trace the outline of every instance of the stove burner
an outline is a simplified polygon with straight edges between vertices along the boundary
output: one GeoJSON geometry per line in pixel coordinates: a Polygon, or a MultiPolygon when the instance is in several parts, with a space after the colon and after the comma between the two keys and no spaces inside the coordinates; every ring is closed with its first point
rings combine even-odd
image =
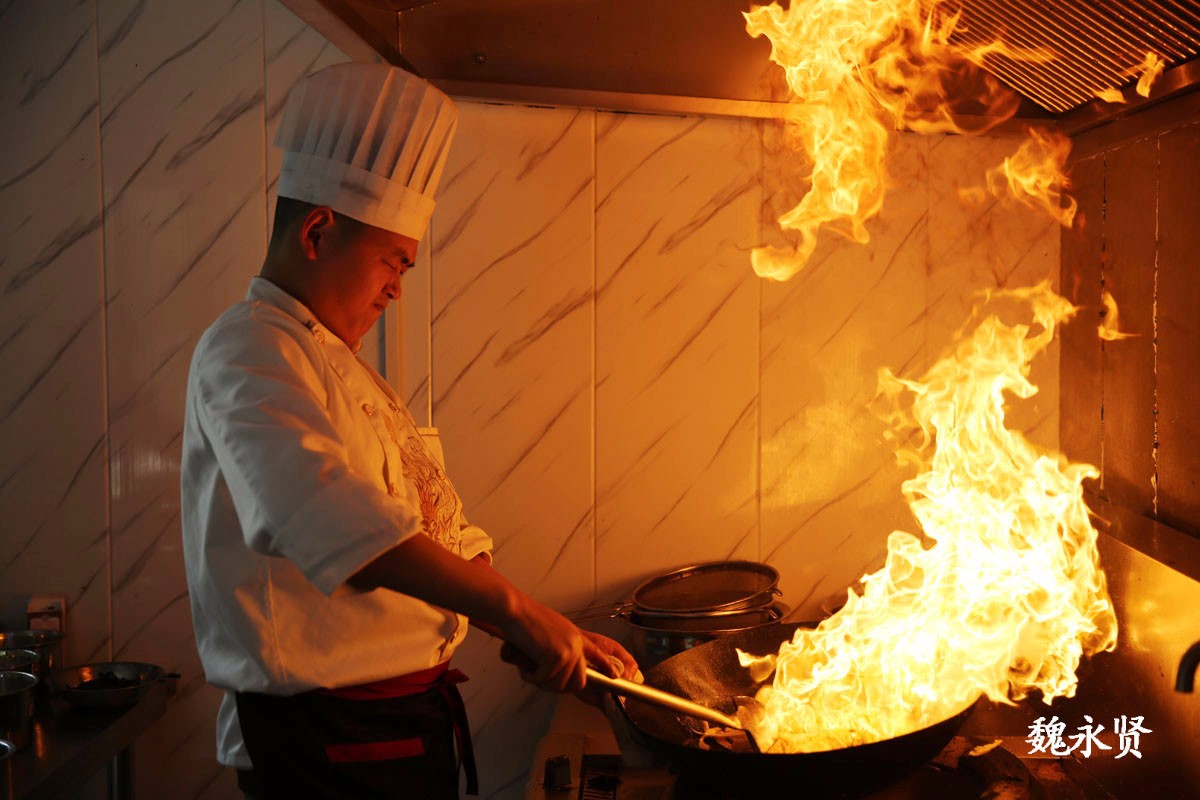
{"type": "MultiPolygon", "coordinates": [[[[981,797],[995,797],[1007,800],[1047,800],[1061,796],[1055,792],[1046,794],[1024,763],[1010,752],[986,739],[957,736],[938,755],[889,787],[865,795],[857,794],[831,795],[831,800],[957,800],[977,800],[981,797]]],[[[627,800],[635,797],[639,800],[764,800],[759,797],[712,791],[711,787],[697,784],[686,775],[675,777],[662,769],[651,786],[646,783],[646,770],[623,771],[619,756],[585,754],[582,758],[578,800],[627,800]]],[[[803,787],[799,786],[797,796],[803,796],[803,787]]],[[[1077,796],[1065,793],[1064,798],[1077,796]]]]}
{"type": "Polygon", "coordinates": [[[581,768],[579,800],[615,800],[618,796],[617,791],[621,783],[620,772],[620,756],[592,755],[585,754],[582,759],[581,768]]]}

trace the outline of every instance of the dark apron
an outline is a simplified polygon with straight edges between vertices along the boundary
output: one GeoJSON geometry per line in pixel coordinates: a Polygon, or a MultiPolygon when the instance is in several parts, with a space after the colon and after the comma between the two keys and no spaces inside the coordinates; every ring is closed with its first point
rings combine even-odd
{"type": "Polygon", "coordinates": [[[415,800],[457,800],[460,764],[466,774],[468,795],[478,794],[477,778],[464,705],[457,685],[468,678],[445,663],[430,669],[374,683],[336,689],[320,689],[288,697],[251,693],[235,693],[239,726],[253,769],[239,772],[238,786],[250,797],[267,800],[302,797],[343,798],[411,798],[415,800]]]}

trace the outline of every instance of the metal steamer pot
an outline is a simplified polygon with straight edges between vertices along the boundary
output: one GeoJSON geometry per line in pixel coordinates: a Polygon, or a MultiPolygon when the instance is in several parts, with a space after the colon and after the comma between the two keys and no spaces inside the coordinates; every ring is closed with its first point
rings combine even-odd
{"type": "Polygon", "coordinates": [[[691,618],[673,618],[647,617],[633,612],[620,615],[630,630],[629,647],[642,669],[656,665],[670,657],[718,638],[778,623],[788,615],[790,609],[782,603],[776,602],[761,608],[738,610],[734,612],[691,618]]]}
{"type": "MultiPolygon", "coordinates": [[[[939,753],[963,725],[973,706],[923,729],[880,742],[822,752],[785,754],[700,749],[695,743],[694,722],[665,709],[633,699],[617,704],[621,720],[641,745],[668,758],[680,775],[680,787],[687,797],[720,799],[782,797],[853,797],[875,791],[897,781],[939,753]]],[[[732,715],[735,711],[734,696],[753,696],[758,686],[737,660],[736,649],[756,654],[775,652],[784,641],[789,641],[800,624],[784,623],[736,633],[682,652],[645,671],[646,683],[732,715]]]]}
{"type": "Polygon", "coordinates": [[[777,601],[779,572],[769,565],[751,561],[716,561],[685,566],[646,580],[634,590],[631,600],[586,608],[566,616],[577,622],[605,617],[621,619],[630,629],[630,649],[642,667],[651,666],[670,656],[718,637],[778,622],[788,614],[788,608],[777,601]]]}

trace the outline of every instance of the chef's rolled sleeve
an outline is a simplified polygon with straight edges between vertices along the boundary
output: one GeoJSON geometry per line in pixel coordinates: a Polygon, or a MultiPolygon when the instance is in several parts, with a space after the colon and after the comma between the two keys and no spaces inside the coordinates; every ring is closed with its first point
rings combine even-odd
{"type": "Polygon", "coordinates": [[[288,558],[322,593],[331,594],[363,566],[423,529],[420,510],[392,496],[350,467],[346,446],[326,408],[324,363],[304,330],[266,312],[210,329],[197,348],[192,371],[201,420],[229,489],[247,546],[261,554],[288,558]]]}
{"type": "Polygon", "coordinates": [[[493,547],[493,540],[487,533],[480,528],[467,522],[465,517],[461,517],[460,539],[462,551],[462,558],[469,560],[481,555],[490,565],[493,561],[492,553],[493,547]]]}
{"type": "Polygon", "coordinates": [[[419,516],[414,517],[404,505],[369,487],[365,492],[353,475],[347,475],[320,489],[319,493],[303,503],[274,538],[274,546],[297,566],[313,584],[329,596],[350,577],[375,559],[422,529],[419,516]]]}

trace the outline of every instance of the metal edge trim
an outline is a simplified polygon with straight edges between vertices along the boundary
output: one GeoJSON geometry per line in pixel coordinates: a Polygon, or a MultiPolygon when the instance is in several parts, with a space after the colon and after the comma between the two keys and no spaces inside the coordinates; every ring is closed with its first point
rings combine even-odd
{"type": "MultiPolygon", "coordinates": [[[[447,94],[459,100],[515,105],[582,108],[621,113],[635,113],[672,116],[698,116],[755,119],[786,119],[793,103],[777,101],[757,101],[674,95],[666,95],[471,81],[430,77],[430,81],[447,94]]],[[[986,135],[1020,133],[1028,127],[1058,127],[1058,120],[1052,117],[1013,117],[997,123],[995,119],[979,115],[960,115],[956,118],[965,129],[972,130],[988,129],[986,135]]]]}
{"type": "Polygon", "coordinates": [[[1166,566],[1196,581],[1200,581],[1200,539],[1102,499],[1088,491],[1084,496],[1099,531],[1166,566]]]}
{"type": "Polygon", "coordinates": [[[1068,136],[1075,136],[1110,122],[1135,114],[1164,101],[1200,88],[1200,57],[1183,63],[1165,71],[1151,89],[1149,98],[1140,96],[1132,84],[1121,91],[1126,102],[1122,104],[1110,104],[1098,98],[1069,112],[1062,114],[1058,119],[1062,129],[1068,136]]]}
{"type": "Polygon", "coordinates": [[[623,92],[443,79],[434,77],[429,80],[448,94],[458,99],[509,104],[578,107],[609,111],[682,116],[695,115],[769,119],[786,117],[790,104],[785,102],[753,101],[623,92]]]}

